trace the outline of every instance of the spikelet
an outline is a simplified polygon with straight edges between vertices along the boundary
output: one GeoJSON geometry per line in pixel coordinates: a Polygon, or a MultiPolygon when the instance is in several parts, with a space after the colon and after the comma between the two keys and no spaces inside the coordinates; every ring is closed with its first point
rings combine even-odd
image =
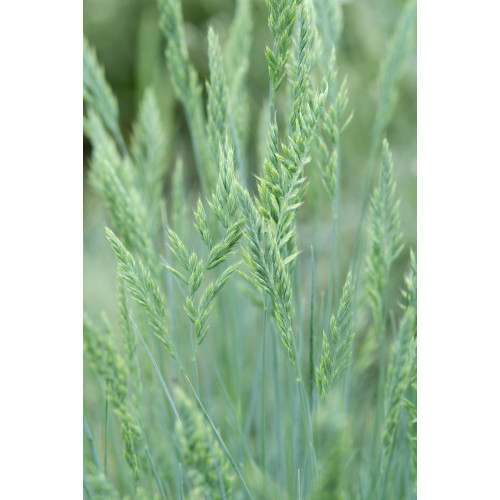
{"type": "MultiPolygon", "coordinates": [[[[91,165],[90,180],[94,187],[99,191],[104,191],[103,178],[107,164],[110,164],[114,171],[118,171],[122,160],[115,143],[104,125],[103,121],[99,115],[94,109],[89,109],[87,115],[84,120],[84,131],[92,145],[92,158],[91,165]]],[[[120,177],[122,183],[126,181],[125,172],[117,172],[116,175],[120,177]]]]}
{"type": "Polygon", "coordinates": [[[170,196],[171,200],[170,222],[171,226],[180,237],[182,237],[184,233],[184,223],[185,201],[186,195],[184,183],[184,166],[181,158],[178,157],[175,164],[172,179],[172,184],[170,196]]]}
{"type": "Polygon", "coordinates": [[[302,205],[306,190],[306,180],[304,174],[304,167],[310,160],[309,154],[320,112],[325,100],[327,92],[327,86],[320,91],[314,94],[310,105],[307,106],[307,111],[304,115],[300,114],[298,118],[300,123],[290,139],[289,145],[282,144],[282,153],[278,156],[280,164],[280,184],[272,188],[275,193],[276,201],[279,207],[277,217],[273,222],[275,226],[276,238],[279,243],[282,255],[285,259],[296,253],[295,234],[295,218],[298,208],[302,205]]]}
{"type": "Polygon", "coordinates": [[[289,49],[292,39],[297,13],[297,8],[298,4],[297,0],[267,0],[267,5],[269,12],[268,24],[274,39],[273,49],[266,47],[266,57],[268,64],[270,80],[274,93],[278,90],[285,76],[285,69],[289,56],[289,49]]]}
{"type": "Polygon", "coordinates": [[[417,366],[416,359],[417,355],[416,332],[417,326],[416,303],[416,289],[417,285],[416,258],[411,254],[411,269],[406,279],[406,287],[402,294],[407,302],[401,322],[397,339],[394,345],[389,366],[385,395],[385,420],[383,438],[381,471],[383,475],[387,474],[392,454],[392,450],[401,413],[403,407],[407,408],[409,420],[407,432],[410,448],[410,473],[416,489],[416,440],[417,424],[416,401],[414,397],[416,393],[417,373],[417,366]],[[411,396],[404,397],[412,385],[415,390],[411,396]]]}
{"type": "Polygon", "coordinates": [[[117,258],[119,270],[128,291],[134,300],[143,308],[147,315],[149,324],[154,334],[167,349],[171,356],[175,358],[175,354],[167,324],[167,314],[163,297],[159,287],[151,275],[151,273],[140,260],[136,260],[116,235],[108,228],[106,228],[106,235],[117,258]]]}
{"type": "Polygon", "coordinates": [[[224,228],[222,238],[214,244],[212,232],[209,227],[208,216],[200,198],[195,213],[195,227],[200,237],[209,251],[205,261],[197,256],[194,252],[189,255],[185,245],[179,236],[173,229],[169,228],[170,246],[172,253],[180,262],[187,276],[168,264],[165,267],[189,287],[184,309],[188,317],[195,327],[195,334],[198,346],[203,341],[208,330],[207,321],[210,313],[212,301],[221,290],[240,263],[233,265],[224,270],[216,280],[208,284],[197,305],[195,295],[200,287],[206,272],[227,261],[233,254],[243,232],[244,220],[238,217],[236,192],[238,187],[234,172],[233,153],[226,138],[225,148],[220,148],[219,155],[221,167],[216,187],[213,193],[209,206],[224,228]]]}
{"type": "Polygon", "coordinates": [[[381,332],[383,328],[385,305],[384,297],[392,264],[402,250],[402,234],[400,230],[399,201],[396,201],[396,186],[393,177],[393,163],[387,140],[384,140],[383,145],[381,167],[379,181],[372,197],[369,213],[369,228],[370,246],[366,264],[366,290],[373,313],[377,332],[381,332]]]}
{"type": "Polygon", "coordinates": [[[218,179],[216,186],[209,203],[211,209],[224,228],[228,228],[231,222],[235,221],[238,205],[237,186],[238,182],[235,174],[233,150],[229,145],[227,139],[224,144],[220,146],[219,155],[219,163],[220,167],[218,179]]]}
{"type": "Polygon", "coordinates": [[[116,98],[105,78],[104,71],[97,59],[95,51],[84,37],[83,42],[83,91],[84,99],[88,106],[98,115],[114,138],[123,153],[127,151],[119,128],[118,115],[118,106],[116,98]]]}
{"type": "Polygon", "coordinates": [[[318,127],[317,142],[319,153],[319,157],[318,166],[320,171],[322,183],[330,200],[333,213],[336,216],[335,212],[338,151],[340,136],[349,124],[352,118],[352,113],[347,119],[343,118],[348,102],[347,79],[343,80],[339,87],[337,82],[338,74],[335,48],[332,48],[327,67],[323,69],[324,75],[328,83],[329,91],[329,97],[331,102],[329,106],[325,105],[321,113],[318,127]]]}
{"type": "Polygon", "coordinates": [[[246,161],[244,153],[247,147],[250,128],[250,102],[248,90],[246,86],[248,73],[251,44],[252,21],[251,16],[251,0],[237,0],[234,17],[225,46],[225,68],[228,81],[230,102],[229,111],[231,126],[235,128],[235,138],[234,142],[236,150],[244,157],[239,160],[246,161]]]}
{"type": "Polygon", "coordinates": [[[159,265],[152,238],[148,229],[146,208],[142,198],[136,188],[136,180],[133,167],[128,157],[122,159],[118,153],[113,142],[104,128],[102,122],[96,113],[90,110],[86,125],[86,131],[93,145],[90,178],[93,185],[103,198],[114,225],[116,229],[128,247],[139,255],[141,259],[151,267],[154,273],[158,272],[159,265]]]}
{"type": "Polygon", "coordinates": [[[211,232],[209,227],[208,218],[202,202],[200,197],[198,200],[197,208],[194,213],[195,221],[195,228],[200,236],[204,244],[210,249],[211,249],[213,245],[211,232]]]}
{"type": "Polygon", "coordinates": [[[145,93],[140,105],[138,119],[134,125],[131,143],[131,153],[138,172],[138,182],[142,198],[145,202],[151,234],[157,234],[160,223],[160,203],[163,187],[162,183],[167,167],[166,158],[167,150],[166,133],[161,120],[158,103],[153,91],[150,87],[145,93]]]}
{"type": "MultiPolygon", "coordinates": [[[[411,342],[410,349],[411,365],[409,378],[410,382],[410,388],[408,392],[408,396],[403,400],[403,405],[407,411],[408,418],[407,429],[407,436],[410,453],[410,465],[409,463],[410,475],[414,492],[417,488],[417,402],[416,398],[417,390],[417,316],[415,313],[412,318],[413,322],[412,327],[414,336],[411,342]]],[[[410,263],[411,269],[405,280],[405,288],[403,291],[403,295],[406,311],[410,308],[417,310],[417,263],[415,254],[411,250],[410,255],[410,263]]]]}
{"type": "Polygon", "coordinates": [[[401,320],[397,339],[393,349],[388,370],[388,375],[384,399],[385,407],[385,418],[383,435],[381,473],[383,477],[387,472],[391,458],[393,445],[404,401],[404,396],[410,385],[412,373],[412,369],[415,363],[416,350],[414,340],[416,320],[416,310],[410,306],[405,312],[401,320]]]}
{"type": "MultiPolygon", "coordinates": [[[[408,416],[408,424],[407,435],[410,452],[410,462],[409,466],[410,472],[410,476],[412,483],[413,491],[417,492],[417,408],[416,404],[405,398],[402,405],[406,408],[408,416]]],[[[416,391],[416,385],[415,387],[415,393],[416,391]]]]}
{"type": "Polygon", "coordinates": [[[175,94],[184,107],[192,139],[197,169],[203,191],[207,194],[211,187],[208,183],[213,174],[210,169],[212,165],[207,138],[201,88],[197,74],[195,69],[189,60],[186,41],[180,0],[157,0],[160,13],[160,27],[167,40],[166,57],[175,94]]]}
{"type": "Polygon", "coordinates": [[[142,385],[138,360],[136,353],[136,339],[130,321],[126,287],[123,277],[119,273],[118,280],[118,301],[120,317],[120,328],[122,333],[127,365],[129,370],[131,385],[131,399],[136,411],[139,411],[139,403],[142,393],[142,385]]]}
{"type": "Polygon", "coordinates": [[[196,75],[194,69],[190,63],[189,58],[184,30],[181,2],[177,0],[159,0],[158,5],[160,13],[160,27],[167,40],[166,58],[170,69],[172,82],[176,96],[180,99],[183,104],[187,103],[192,96],[189,94],[194,90],[192,86],[197,84],[197,77],[193,82],[193,78],[196,75]]]}
{"type": "Polygon", "coordinates": [[[296,356],[292,328],[293,321],[292,290],[289,276],[286,267],[286,262],[282,259],[275,236],[269,230],[261,214],[255,206],[248,192],[242,188],[240,197],[242,213],[245,219],[246,239],[249,247],[248,251],[242,250],[245,261],[252,273],[252,277],[246,277],[246,279],[265,292],[269,293],[272,303],[273,314],[284,346],[292,366],[296,367],[296,356]]]}
{"type": "Polygon", "coordinates": [[[330,382],[330,379],[333,367],[330,348],[328,339],[326,334],[323,330],[323,337],[320,364],[317,368],[316,381],[318,392],[322,401],[326,400],[327,395],[330,382]]]}
{"type": "Polygon", "coordinates": [[[125,458],[131,469],[135,478],[138,479],[139,470],[135,447],[135,443],[141,436],[139,425],[128,408],[127,385],[128,374],[125,362],[118,352],[111,335],[111,328],[107,319],[103,317],[104,325],[103,329],[96,327],[88,316],[84,313],[83,336],[84,352],[88,355],[90,362],[106,383],[108,396],[111,406],[121,421],[121,431],[125,449],[125,458]]]}
{"type": "Polygon", "coordinates": [[[211,26],[208,32],[208,50],[210,74],[210,81],[207,85],[207,134],[210,151],[215,165],[219,162],[219,147],[224,143],[224,139],[228,131],[228,92],[225,79],[222,58],[221,49],[218,38],[211,26]]]}
{"type": "Polygon", "coordinates": [[[305,116],[307,109],[310,104],[311,92],[311,73],[313,65],[314,43],[314,27],[311,22],[309,9],[307,8],[308,2],[302,6],[299,25],[299,35],[295,45],[296,55],[296,61],[292,73],[292,89],[291,100],[292,104],[289,122],[289,134],[292,135],[299,125],[301,115],[305,116]]]}
{"type": "Polygon", "coordinates": [[[337,378],[345,374],[351,364],[352,348],[352,344],[354,339],[353,316],[352,305],[353,293],[352,277],[350,271],[345,282],[337,316],[337,320],[331,321],[331,331],[333,346],[333,371],[331,380],[333,384],[337,378]]]}
{"type": "Polygon", "coordinates": [[[186,474],[191,486],[190,498],[194,499],[203,498],[212,498],[216,499],[229,498],[234,478],[230,465],[219,444],[213,437],[212,431],[205,423],[202,415],[198,409],[186,395],[181,388],[177,387],[175,393],[176,403],[180,417],[176,422],[175,427],[182,455],[187,468],[186,474]]]}
{"type": "Polygon", "coordinates": [[[262,176],[262,169],[266,158],[268,142],[269,130],[269,114],[268,105],[267,101],[264,101],[259,112],[257,130],[257,176],[262,176]]]}
{"type": "Polygon", "coordinates": [[[347,371],[351,364],[352,352],[352,346],[354,338],[353,315],[352,307],[353,293],[352,277],[349,271],[343,290],[337,316],[332,315],[330,323],[330,327],[331,339],[333,347],[333,354],[331,353],[328,340],[326,335],[323,331],[323,341],[320,365],[317,369],[317,381],[318,393],[323,401],[326,399],[329,387],[334,385],[336,381],[342,377],[347,371]]]}
{"type": "MultiPolygon", "coordinates": [[[[415,253],[410,249],[410,271],[405,277],[405,287],[402,292],[403,298],[403,302],[401,306],[404,310],[410,306],[417,307],[417,259],[415,253]]],[[[416,334],[416,328],[415,331],[416,334]]]]}
{"type": "MultiPolygon", "coordinates": [[[[297,254],[295,238],[295,218],[297,210],[301,206],[306,190],[306,179],[304,175],[304,167],[310,160],[309,155],[316,129],[327,94],[328,86],[324,81],[321,90],[312,90],[310,76],[312,69],[311,53],[314,47],[313,28],[307,8],[303,6],[300,19],[300,34],[297,49],[297,66],[294,72],[294,80],[292,94],[292,109],[289,121],[289,134],[287,143],[281,144],[281,152],[279,146],[277,120],[272,116],[268,139],[268,156],[264,163],[264,172],[258,183],[259,199],[259,209],[272,229],[282,257],[288,265],[292,264],[297,254]]],[[[286,8],[291,10],[293,2],[289,2],[286,8]]]]}

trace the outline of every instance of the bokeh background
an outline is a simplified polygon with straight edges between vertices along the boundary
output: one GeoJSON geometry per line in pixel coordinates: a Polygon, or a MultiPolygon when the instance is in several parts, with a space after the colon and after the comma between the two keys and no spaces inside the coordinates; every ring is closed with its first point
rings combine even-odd
{"type": "MultiPolygon", "coordinates": [[[[159,30],[157,5],[154,0],[84,0],[84,34],[96,51],[119,103],[121,128],[125,139],[129,136],[141,96],[147,86],[153,86],[160,104],[163,117],[169,136],[169,168],[163,189],[168,198],[172,168],[177,156],[182,155],[185,166],[186,185],[193,198],[199,193],[191,149],[189,133],[181,106],[174,99],[164,55],[166,43],[159,30]]],[[[377,75],[389,41],[404,3],[398,0],[348,0],[343,3],[344,26],[338,53],[339,77],[347,75],[350,100],[348,112],[354,111],[353,120],[342,137],[342,191],[340,237],[341,267],[348,267],[352,247],[360,219],[363,191],[368,168],[372,126],[377,102],[377,75]]],[[[407,264],[408,248],[416,246],[416,49],[411,52],[398,88],[398,101],[387,134],[393,152],[398,193],[401,203],[402,227],[408,246],[396,264],[396,274],[402,273],[407,264]]],[[[93,314],[103,309],[114,309],[115,299],[114,257],[105,238],[103,226],[107,220],[102,203],[87,184],[87,176],[90,145],[84,137],[84,300],[88,311],[93,314]]],[[[223,45],[234,13],[234,0],[183,0],[183,11],[190,55],[203,80],[208,78],[207,37],[208,26],[213,25],[223,45]]],[[[264,0],[254,0],[252,12],[253,38],[248,85],[251,99],[252,123],[248,155],[254,162],[250,169],[257,170],[255,148],[260,110],[268,92],[268,72],[263,50],[271,37],[267,24],[267,8],[264,0]]],[[[325,211],[325,226],[307,227],[308,211],[317,210],[316,196],[309,196],[299,214],[305,241],[314,230],[315,246],[329,245],[329,213],[325,211]]],[[[327,274],[328,259],[318,262],[320,277],[327,274]]]]}

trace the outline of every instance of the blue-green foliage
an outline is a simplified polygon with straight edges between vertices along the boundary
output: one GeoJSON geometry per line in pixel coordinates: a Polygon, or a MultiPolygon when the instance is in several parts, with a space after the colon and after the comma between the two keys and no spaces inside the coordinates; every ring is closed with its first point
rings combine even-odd
{"type": "Polygon", "coordinates": [[[342,2],[321,0],[266,0],[269,34],[261,61],[267,67],[269,92],[254,134],[251,88],[254,4],[249,0],[236,0],[233,22],[227,31],[215,22],[200,37],[184,20],[181,0],[158,0],[159,28],[166,39],[166,61],[171,87],[189,129],[189,142],[177,140],[174,115],[166,121],[157,86],[147,89],[139,102],[137,119],[126,135],[120,126],[118,103],[90,44],[84,40],[84,131],[92,146],[88,182],[103,201],[108,216],[103,227],[117,275],[117,302],[99,324],[84,314],[85,402],[84,492],[87,498],[176,499],[310,498],[407,500],[416,498],[417,364],[417,309],[416,256],[410,251],[410,266],[399,307],[390,290],[400,285],[397,264],[407,259],[391,150],[383,138],[395,109],[397,86],[412,44],[416,4],[411,0],[401,14],[380,72],[370,165],[381,150],[377,182],[372,191],[355,245],[363,256],[351,255],[340,228],[350,220],[349,205],[363,212],[363,199],[342,203],[344,165],[350,165],[341,150],[348,125],[355,127],[342,60],[338,55],[344,20],[342,2]],[[206,40],[207,79],[201,76],[190,54],[193,39],[206,40]],[[308,275],[309,247],[314,256],[310,280],[308,275]],[[324,237],[323,223],[333,231],[324,237]],[[254,149],[250,137],[260,138],[254,149]]]}

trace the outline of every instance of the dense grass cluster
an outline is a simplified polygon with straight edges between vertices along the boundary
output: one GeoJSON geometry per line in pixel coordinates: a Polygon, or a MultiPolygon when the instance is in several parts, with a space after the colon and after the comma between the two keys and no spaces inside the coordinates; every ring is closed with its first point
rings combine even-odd
{"type": "Polygon", "coordinates": [[[89,181],[105,203],[110,227],[103,228],[116,260],[116,308],[95,319],[84,314],[85,387],[83,488],[86,498],[169,499],[416,499],[416,344],[417,329],[416,256],[405,247],[392,156],[385,134],[395,106],[396,89],[413,39],[417,3],[411,0],[405,5],[380,70],[378,92],[365,197],[358,201],[363,213],[348,270],[338,265],[342,136],[352,119],[347,79],[340,78],[336,51],[342,28],[342,8],[336,0],[267,0],[270,41],[264,55],[269,69],[269,95],[260,117],[258,153],[249,155],[250,110],[247,86],[251,40],[250,0],[237,0],[233,21],[224,46],[211,26],[207,35],[209,78],[204,87],[189,55],[180,0],[158,0],[159,22],[167,42],[166,59],[176,99],[181,103],[189,129],[199,186],[191,211],[182,153],[171,150],[154,90],[146,90],[129,142],[122,136],[117,101],[91,46],[84,40],[84,130],[92,145],[89,181]],[[332,243],[322,256],[301,231],[304,221],[326,213],[332,243]],[[399,283],[399,300],[390,291],[395,261],[409,255],[407,277],[399,283]],[[307,209],[311,190],[326,209],[314,213],[307,209]],[[315,283],[319,273],[329,275],[325,289],[315,283]],[[168,172],[171,156],[176,158],[172,173],[168,172]]]}

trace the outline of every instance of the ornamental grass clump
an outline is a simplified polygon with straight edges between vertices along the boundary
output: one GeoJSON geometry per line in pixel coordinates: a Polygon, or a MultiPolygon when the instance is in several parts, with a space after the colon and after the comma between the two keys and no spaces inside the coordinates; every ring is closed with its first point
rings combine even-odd
{"type": "MultiPolygon", "coordinates": [[[[172,92],[185,119],[189,151],[174,139],[183,131],[172,126],[154,86],[145,90],[129,135],[121,125],[117,99],[90,43],[84,39],[84,132],[91,145],[88,182],[107,212],[101,228],[112,260],[116,301],[97,321],[86,302],[83,329],[85,370],[84,411],[84,494],[86,498],[169,499],[364,499],[399,500],[416,498],[417,380],[417,260],[405,234],[395,164],[387,137],[406,60],[412,52],[417,3],[410,0],[403,9],[380,69],[364,176],[356,179],[359,195],[348,201],[362,216],[357,227],[347,215],[343,177],[350,162],[343,150],[348,132],[357,125],[339,51],[344,11],[340,1],[308,0],[267,0],[269,36],[260,60],[266,67],[268,93],[261,113],[253,113],[251,88],[252,0],[237,0],[231,26],[226,32],[209,25],[205,45],[208,73],[205,80],[192,59],[180,0],[158,0],[159,27],[166,40],[165,54],[172,92]]],[[[100,287],[111,275],[103,273],[100,287]]]]}

